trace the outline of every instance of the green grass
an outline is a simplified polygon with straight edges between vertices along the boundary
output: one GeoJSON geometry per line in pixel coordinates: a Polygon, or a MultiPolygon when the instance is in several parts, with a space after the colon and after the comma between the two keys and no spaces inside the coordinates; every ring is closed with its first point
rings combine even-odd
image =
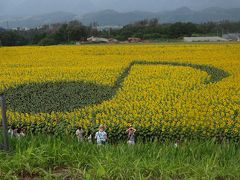
{"type": "Polygon", "coordinates": [[[218,144],[213,141],[199,141],[183,142],[179,147],[175,148],[171,142],[162,144],[158,143],[149,143],[143,144],[138,142],[135,146],[129,146],[124,143],[112,145],[108,145],[100,147],[95,144],[91,144],[86,142],[78,143],[75,138],[68,136],[62,138],[58,137],[39,135],[41,136],[30,136],[20,139],[11,139],[12,151],[9,153],[0,152],[0,179],[35,178],[56,179],[70,178],[75,179],[159,179],[240,179],[240,156],[239,145],[229,142],[218,144]]]}

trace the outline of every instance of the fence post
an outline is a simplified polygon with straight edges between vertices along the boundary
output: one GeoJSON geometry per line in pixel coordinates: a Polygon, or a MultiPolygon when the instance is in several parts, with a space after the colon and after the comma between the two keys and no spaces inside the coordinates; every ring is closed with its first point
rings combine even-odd
{"type": "Polygon", "coordinates": [[[4,150],[9,151],[9,146],[8,133],[8,129],[7,118],[6,114],[7,108],[6,103],[6,99],[4,94],[0,94],[1,100],[1,104],[2,110],[1,108],[2,114],[2,118],[3,134],[3,138],[4,142],[3,147],[4,145],[4,150]]]}

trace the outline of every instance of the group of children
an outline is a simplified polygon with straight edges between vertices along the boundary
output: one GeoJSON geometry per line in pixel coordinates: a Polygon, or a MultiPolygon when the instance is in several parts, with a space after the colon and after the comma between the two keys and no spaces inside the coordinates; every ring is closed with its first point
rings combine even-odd
{"type": "MultiPolygon", "coordinates": [[[[105,131],[105,127],[102,125],[100,125],[98,130],[95,135],[95,139],[98,145],[103,145],[107,143],[108,137],[106,132],[105,131]]],[[[134,145],[135,143],[135,135],[136,129],[131,126],[126,130],[127,136],[128,134],[127,139],[127,143],[131,145],[134,145]]],[[[76,131],[76,135],[79,142],[84,140],[84,132],[82,128],[78,128],[76,131]]],[[[89,142],[92,142],[92,135],[90,134],[87,138],[89,142]]]]}
{"type": "MultiPolygon", "coordinates": [[[[95,134],[95,136],[94,138],[97,144],[100,145],[104,145],[107,143],[108,139],[107,133],[105,131],[105,127],[102,125],[100,125],[98,130],[95,134]]],[[[26,129],[23,127],[16,127],[12,125],[10,129],[8,130],[8,134],[9,134],[11,138],[15,137],[19,138],[24,137],[26,133],[26,129]]],[[[136,129],[132,126],[128,126],[130,127],[126,130],[127,138],[127,144],[132,145],[136,144],[135,143],[135,135],[136,129]]],[[[85,136],[84,133],[85,133],[83,129],[80,126],[76,131],[76,133],[75,133],[79,142],[84,141],[85,136]]],[[[93,137],[91,133],[89,133],[88,135],[87,133],[87,138],[88,142],[92,143],[93,141],[93,137]]],[[[178,141],[175,142],[174,147],[177,148],[180,143],[179,139],[178,141]]]]}
{"type": "MultiPolygon", "coordinates": [[[[108,137],[106,131],[105,133],[105,128],[102,124],[101,126],[100,124],[99,129],[96,133],[95,136],[96,143],[99,145],[103,145],[107,143],[108,137]]],[[[18,138],[26,136],[25,135],[25,129],[21,127],[17,127],[11,126],[11,127],[8,131],[9,135],[12,137],[18,137],[18,138]]],[[[134,145],[135,143],[135,135],[136,129],[131,126],[126,130],[127,136],[127,143],[131,145],[134,145]]],[[[79,142],[83,141],[84,139],[84,131],[80,126],[76,131],[76,135],[79,142]]],[[[87,138],[89,142],[92,142],[93,140],[92,134],[89,134],[87,138]]]]}
{"type": "Polygon", "coordinates": [[[11,126],[11,127],[8,131],[9,134],[11,138],[14,137],[18,137],[18,138],[26,136],[25,135],[25,129],[21,127],[17,127],[11,126]]]}

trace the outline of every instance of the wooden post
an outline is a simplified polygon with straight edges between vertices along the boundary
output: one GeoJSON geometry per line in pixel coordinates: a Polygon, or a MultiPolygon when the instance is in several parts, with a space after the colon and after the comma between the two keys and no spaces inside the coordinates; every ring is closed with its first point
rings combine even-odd
{"type": "Polygon", "coordinates": [[[8,129],[7,118],[6,114],[7,108],[6,103],[6,99],[4,94],[0,94],[1,100],[2,114],[2,118],[3,134],[3,138],[4,142],[3,147],[4,145],[4,150],[9,151],[9,146],[8,133],[8,129]]]}

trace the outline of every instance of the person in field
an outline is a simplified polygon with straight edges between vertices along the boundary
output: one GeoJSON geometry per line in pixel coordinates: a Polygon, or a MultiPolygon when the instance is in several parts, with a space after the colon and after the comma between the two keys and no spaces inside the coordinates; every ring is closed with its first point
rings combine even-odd
{"type": "Polygon", "coordinates": [[[100,131],[96,132],[95,138],[97,142],[98,145],[105,145],[107,141],[107,133],[105,131],[105,127],[102,125],[99,126],[99,130],[100,131]]]}
{"type": "Polygon", "coordinates": [[[14,125],[12,125],[8,131],[8,133],[12,139],[15,135],[16,131],[15,129],[16,129],[14,125]]]}
{"type": "Polygon", "coordinates": [[[93,141],[92,137],[93,139],[92,132],[90,131],[88,131],[87,135],[87,139],[89,143],[92,143],[93,141]]]}
{"type": "Polygon", "coordinates": [[[25,128],[20,127],[16,128],[13,124],[10,129],[9,128],[8,132],[11,138],[16,137],[21,138],[19,137],[24,137],[25,136],[25,132],[26,132],[25,128]]]}
{"type": "Polygon", "coordinates": [[[180,140],[178,138],[174,145],[175,149],[176,148],[180,145],[180,140]]]}
{"type": "Polygon", "coordinates": [[[83,127],[78,127],[77,131],[76,129],[76,134],[78,141],[78,142],[82,142],[84,138],[83,133],[84,135],[84,132],[82,128],[83,127]]]}
{"type": "Polygon", "coordinates": [[[134,145],[135,143],[135,134],[136,130],[137,129],[133,128],[133,126],[130,126],[126,131],[126,132],[128,135],[127,143],[131,145],[134,145]]]}
{"type": "Polygon", "coordinates": [[[21,127],[20,128],[19,127],[17,131],[18,137],[25,137],[25,135],[26,129],[21,127]]]}

